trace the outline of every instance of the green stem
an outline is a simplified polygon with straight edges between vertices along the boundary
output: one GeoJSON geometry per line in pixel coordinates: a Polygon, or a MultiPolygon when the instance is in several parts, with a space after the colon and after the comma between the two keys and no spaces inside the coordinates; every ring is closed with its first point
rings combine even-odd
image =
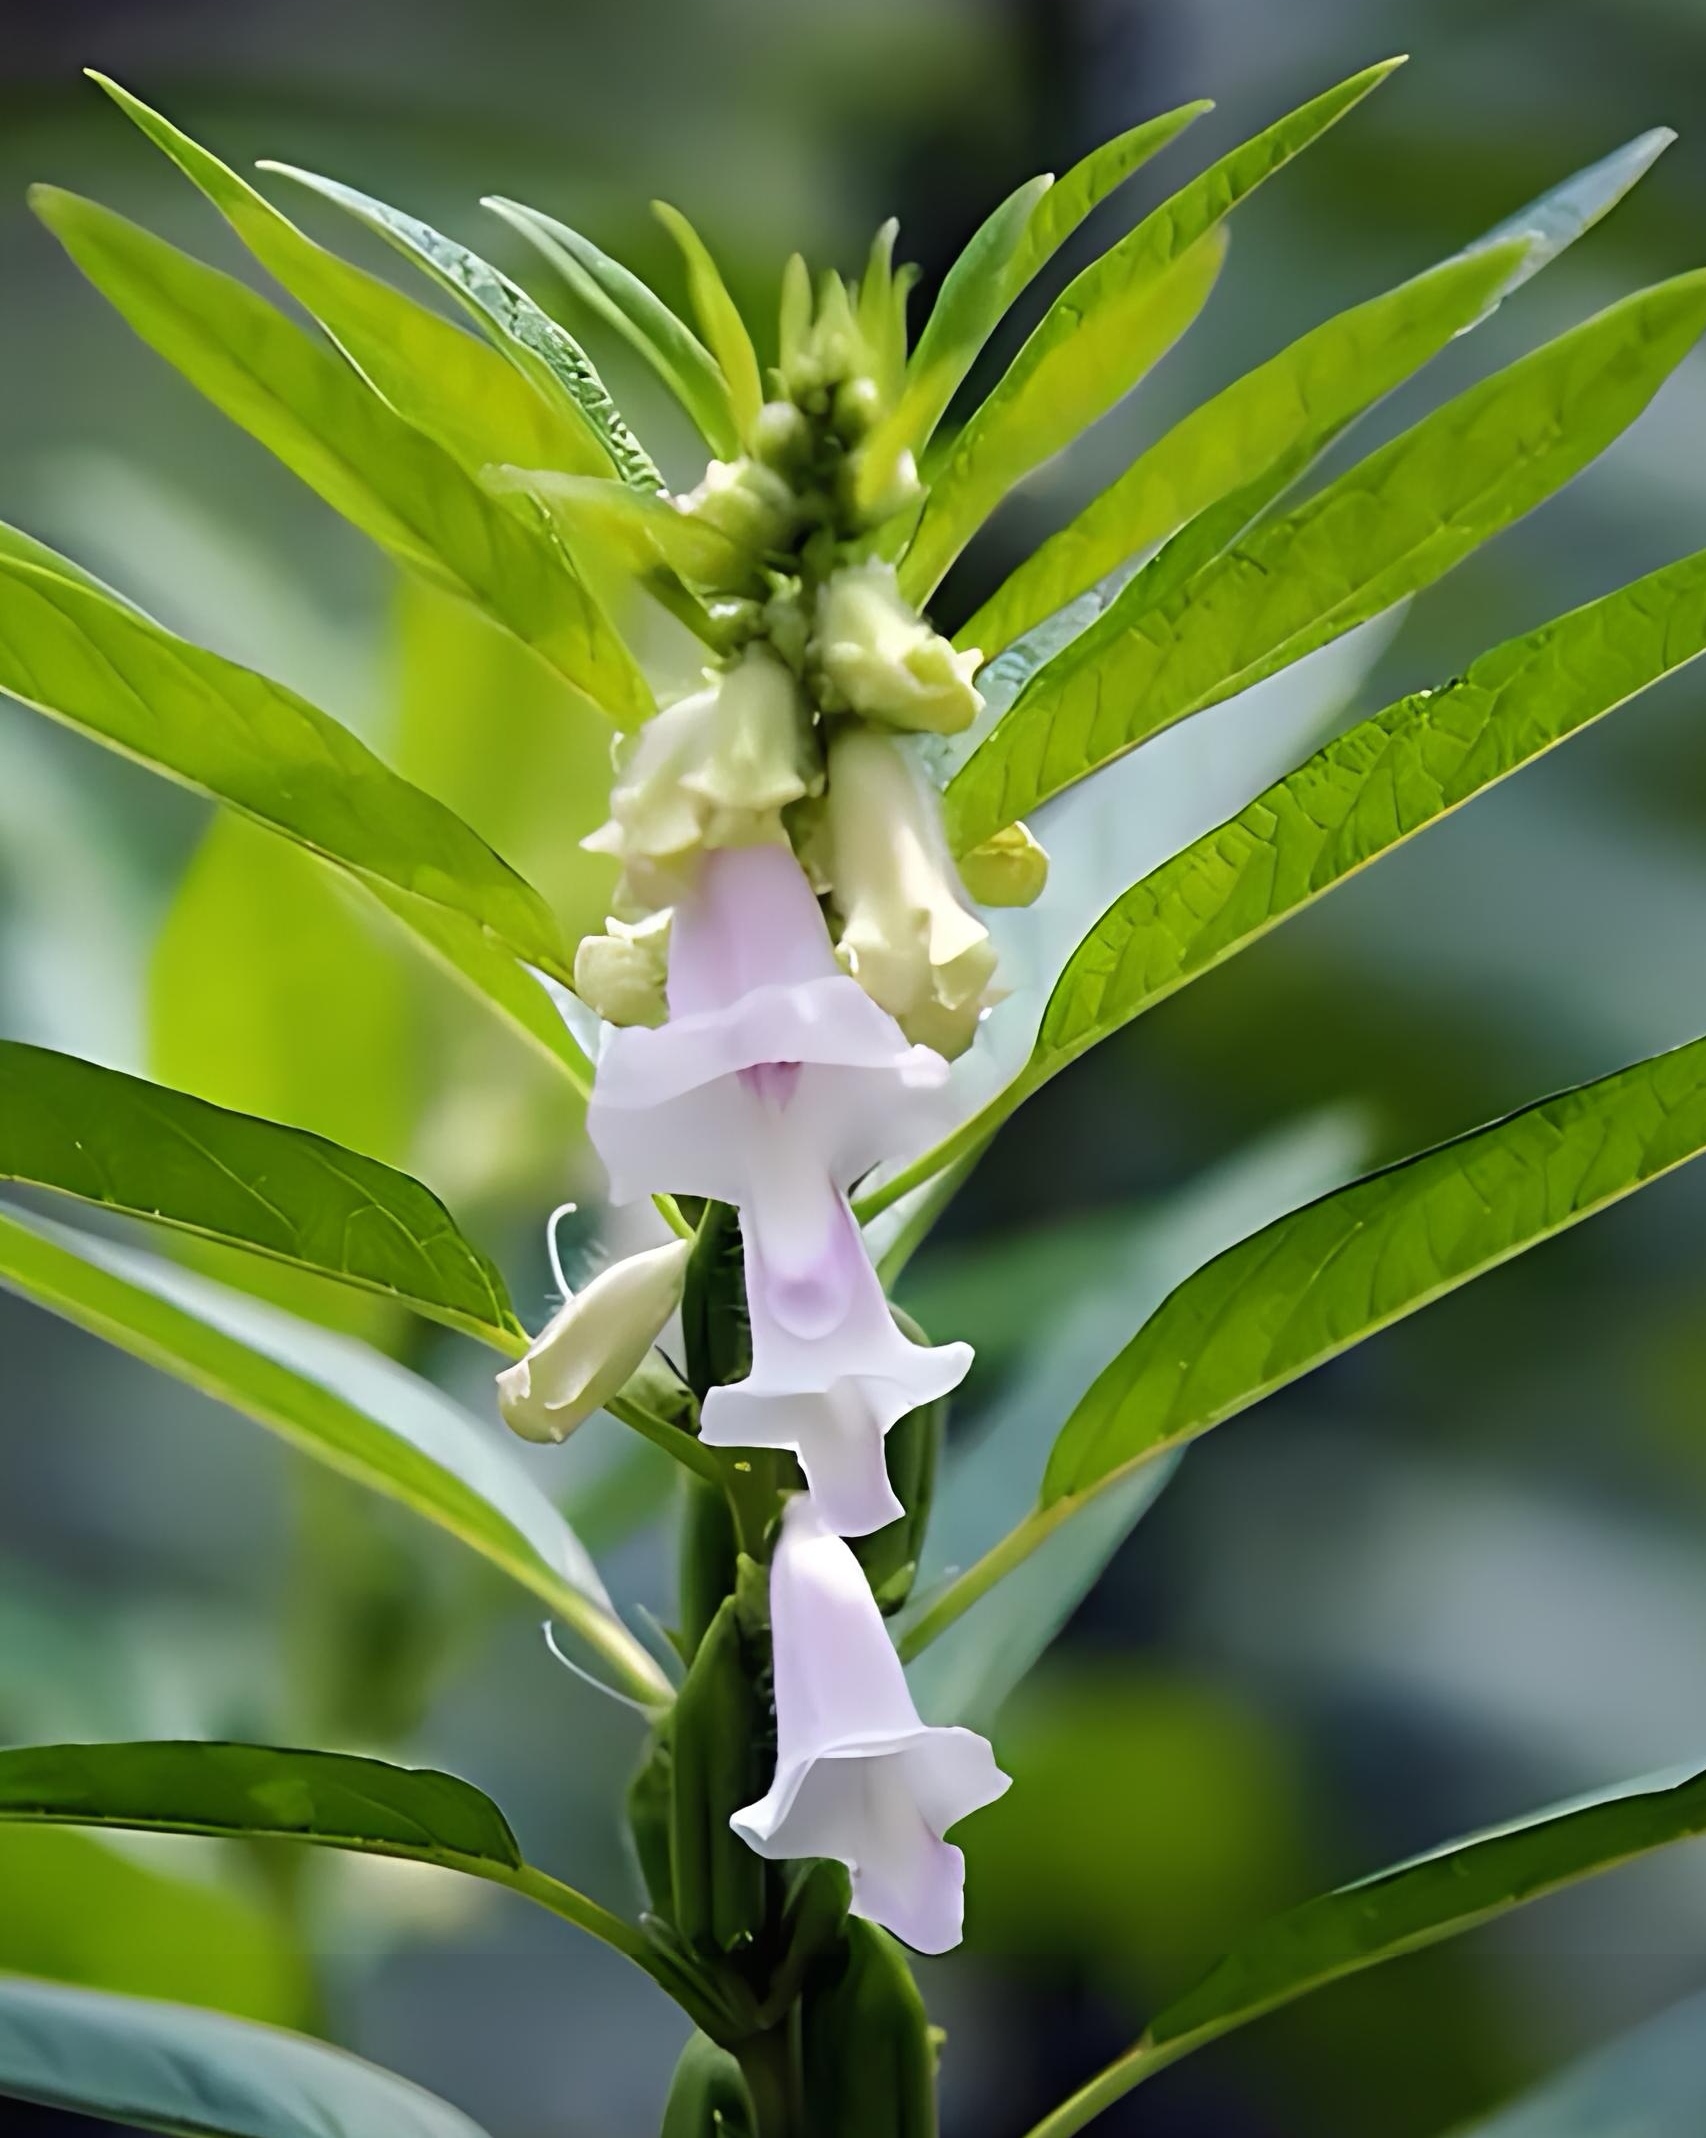
{"type": "Polygon", "coordinates": [[[654,1206],[676,1237],[692,1241],[696,1236],[695,1228],[687,1219],[673,1197],[665,1192],[652,1196],[654,1206]]]}
{"type": "Polygon", "coordinates": [[[642,1931],[568,1885],[533,1866],[522,1864],[509,1870],[482,1864],[478,1874],[525,1897],[603,1941],[657,1980],[651,1949],[642,1931]]]}
{"type": "Polygon", "coordinates": [[[754,2104],[756,2138],[808,2138],[799,2119],[800,2093],[795,2062],[791,2018],[785,2018],[780,2024],[741,2043],[735,2052],[754,2104]]]}
{"type": "Polygon", "coordinates": [[[860,1224],[866,1223],[929,1181],[946,1168],[978,1151],[1037,1086],[1030,1076],[1028,1064],[1015,1079],[939,1143],[886,1182],[854,1199],[852,1207],[860,1224]]]}
{"type": "Polygon", "coordinates": [[[1196,2036],[1158,2048],[1145,2038],[1105,2069],[1034,2126],[1025,2138],[1071,2138],[1136,2086],[1198,2045],[1196,2036]]]}
{"type": "Polygon", "coordinates": [[[662,1449],[674,1459],[709,1483],[722,1487],[723,1471],[717,1458],[693,1433],[658,1416],[633,1399],[619,1395],[606,1402],[605,1409],[622,1423],[662,1449]]]}
{"type": "Polygon", "coordinates": [[[979,1560],[939,1591],[901,1633],[896,1644],[902,1660],[911,1660],[985,1595],[995,1584],[1032,1554],[1059,1526],[1079,1510],[1083,1497],[1070,1495],[1033,1510],[1021,1523],[979,1560]]]}

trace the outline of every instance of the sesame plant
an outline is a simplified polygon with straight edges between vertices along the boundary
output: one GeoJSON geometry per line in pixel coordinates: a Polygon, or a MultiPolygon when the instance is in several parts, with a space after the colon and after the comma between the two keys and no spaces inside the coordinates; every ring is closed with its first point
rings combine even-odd
{"type": "MultiPolygon", "coordinates": [[[[369,899],[574,1090],[631,1241],[533,1334],[495,1266],[427,1187],[357,1150],[38,1046],[0,1042],[0,1173],[100,1211],[98,1232],[8,1204],[0,1215],[0,1283],[279,1434],[301,1453],[437,1525],[546,1608],[575,1662],[644,1715],[630,1798],[632,1904],[609,1910],[524,1856],[500,1807],[462,1778],[336,1751],[188,1741],[44,1745],[0,1751],[0,1820],[213,1836],[409,1859],[503,1888],[638,1967],[692,2022],[664,2115],[665,2138],[919,2138],[935,2130],[938,2053],[908,1954],[949,1951],[977,1897],[977,1811],[1007,1786],[990,1740],[929,1697],[931,1650],[985,1623],[1015,1672],[1034,1659],[1194,1439],[1406,1315],[1660,1176],[1706,1147],[1706,1038],[1625,1067],[1292,1209],[1196,1269],[1130,1336],[1059,1423],[1029,1514],[976,1562],[920,1582],[947,1406],[972,1349],[893,1310],[887,1289],[1009,1116],[1078,1057],[1505,776],[1706,651],[1706,551],[1647,573],[1361,720],[1120,894],[1040,987],[1003,980],[1004,913],[1044,894],[1054,797],[1413,596],[1568,482],[1635,420],[1706,329],[1706,270],[1641,289],[1464,390],[1370,453],[1314,471],[1354,424],[1614,207],[1669,138],[1643,135],[1424,272],[1312,328],[1169,427],[964,618],[936,612],[943,577],[1013,490],[1124,398],[1192,324],[1221,272],[1229,215],[1382,82],[1373,66],[1202,169],[1039,305],[1031,333],[979,400],[964,391],[986,343],[1086,217],[1208,108],[1169,111],[1010,195],[972,236],[916,330],[890,221],[855,277],[789,260],[774,320],[749,324],[685,216],[658,208],[682,256],[689,317],[573,228],[513,201],[490,204],[551,269],[557,309],[631,344],[703,438],[703,479],[674,495],[567,325],[494,266],[402,211],[307,171],[266,167],[396,249],[396,282],[346,262],[160,115],[101,82],[318,330],[101,205],[41,186],[36,214],[140,337],[400,565],[492,619],[608,719],[613,761],[607,821],[589,843],[618,867],[605,928],[570,943],[546,901],[460,818],[295,691],[175,635],[69,558],[0,526],[0,688],[297,845],[369,899]],[[430,1431],[383,1404],[281,1313],[257,1329],[215,1284],[121,1237],[110,1218],[173,1229],[381,1297],[497,1355],[489,1417],[437,1400],[430,1431]],[[623,1616],[520,1442],[638,1433],[677,1464],[678,1598],[667,1636],[623,1616]]],[[[1153,2074],[1279,2005],[1706,1827],[1706,1776],[1625,1788],[1460,1842],[1258,1925],[1030,2136],[1068,2138],[1153,2074]]],[[[0,1977],[0,2092],[152,2128],[255,2138],[470,2138],[463,2113],[318,2041],[197,2009],[0,1977]]]]}

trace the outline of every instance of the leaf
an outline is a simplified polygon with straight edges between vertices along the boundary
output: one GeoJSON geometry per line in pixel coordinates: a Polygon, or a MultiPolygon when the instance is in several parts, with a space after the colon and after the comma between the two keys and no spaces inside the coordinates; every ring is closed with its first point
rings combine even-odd
{"type": "Polygon", "coordinates": [[[1044,1477],[1042,1507],[1081,1498],[1148,1458],[1179,1446],[1438,1297],[1628,1195],[1706,1149],[1706,1040],[1697,1040],[1550,1099],[1370,1176],[1289,1214],[1215,1258],[1175,1290],[1089,1390],[1061,1430],[1044,1477]]]}
{"type": "Polygon", "coordinates": [[[1147,120],[1098,146],[1045,190],[1023,227],[1013,254],[998,275],[1009,303],[1016,298],[1092,210],[1185,129],[1214,108],[1211,100],[1198,100],[1147,120]]]}
{"type": "Polygon", "coordinates": [[[1441,265],[1322,324],[1191,412],[1070,523],[1039,546],[956,635],[956,645],[980,648],[986,661],[1130,559],[1195,519],[1202,522],[1184,548],[1203,563],[1236,534],[1360,415],[1429,360],[1453,336],[1476,324],[1614,206],[1675,136],[1658,128],[1560,184],[1441,265]]]}
{"type": "Polygon", "coordinates": [[[902,452],[919,450],[935,430],[953,395],[1003,314],[1085,216],[1107,195],[1213,105],[1203,100],[1160,115],[1098,147],[1057,183],[1046,173],[1021,185],[987,217],[949,269],[907,368],[905,390],[873,435],[862,461],[878,474],[866,478],[869,490],[880,489],[902,452]]]}
{"type": "Polygon", "coordinates": [[[550,912],[536,893],[447,808],[391,771],[350,732],[280,684],[171,634],[127,606],[56,573],[0,555],[0,688],[58,720],[293,839],[367,885],[460,915],[538,966],[566,975],[567,959],[550,912]]]}
{"type": "MultiPolygon", "coordinates": [[[[510,363],[548,405],[564,410],[581,434],[590,431],[598,443],[598,464],[589,467],[562,454],[523,455],[526,465],[542,464],[594,476],[605,476],[613,465],[626,487],[653,493],[664,486],[655,465],[621,415],[589,357],[576,340],[513,281],[469,249],[415,217],[350,186],[284,163],[263,159],[260,168],[296,182],[348,212],[423,271],[470,315],[510,363]]],[[[483,456],[486,463],[515,459],[514,454],[492,450],[483,456]]]]}
{"type": "Polygon", "coordinates": [[[374,1353],[144,1255],[12,1212],[0,1214],[0,1284],[248,1416],[327,1466],[438,1524],[542,1599],[611,1664],[636,1696],[655,1705],[669,1690],[656,1665],[615,1617],[578,1540],[524,1470],[448,1397],[374,1353]]]}
{"type": "Polygon", "coordinates": [[[591,1093],[594,1066],[565,1021],[564,1013],[538,978],[464,914],[396,890],[373,886],[381,903],[445,971],[479,1001],[496,1013],[528,1046],[586,1097],[591,1093]]]}
{"type": "Polygon", "coordinates": [[[517,460],[608,478],[617,462],[618,441],[571,397],[553,373],[544,392],[491,348],[378,278],[340,259],[299,231],[253,187],[172,124],[105,75],[86,70],[127,116],[208,198],[263,267],[321,324],[383,400],[473,472],[494,461],[517,460]]]}
{"type": "Polygon", "coordinates": [[[313,1134],[246,1115],[70,1056],[16,1042],[0,1041],[0,1175],[219,1241],[378,1292],[512,1354],[527,1341],[494,1264],[463,1238],[437,1197],[405,1174],[313,1134]]]}
{"type": "Polygon", "coordinates": [[[717,456],[730,461],[740,452],[740,439],[728,385],[715,359],[693,333],[649,286],[579,233],[542,212],[505,198],[493,197],[483,202],[529,240],[591,310],[622,334],[673,391],[717,456]]]}
{"type": "Polygon", "coordinates": [[[1096,1043],[1247,946],[1383,855],[1706,650],[1706,551],[1656,571],[1476,660],[1465,674],[1438,690],[1414,693],[1345,732],[1227,821],[1187,846],[1118,899],[1076,948],[1052,990],[1031,1056],[1017,1078],[940,1148],[942,1161],[983,1138],[1025,1098],[1096,1043]]]}
{"type": "Polygon", "coordinates": [[[1313,1900],[1266,1923],[1219,1961],[1197,1987],[1162,2011],[1135,2047],[1034,2128],[1029,2138],[1067,2138],[1149,2076],[1220,2036],[1337,1979],[1464,1932],[1540,1897],[1706,1830],[1705,1772],[1665,1787],[1635,1785],[1596,1801],[1565,1807],[1451,1846],[1313,1900]]]}
{"type": "Polygon", "coordinates": [[[472,1785],[444,1772],[405,1768],[367,1757],[224,1742],[157,1741],[123,1744],[73,1744],[0,1750],[0,1821],[99,1827],[232,1838],[280,1838],[437,1865],[503,1880],[523,1866],[518,1844],[496,1804],[472,1785]]]}
{"type": "Polygon", "coordinates": [[[731,537],[708,522],[680,511],[665,497],[641,495],[601,481],[544,470],[505,467],[488,471],[487,485],[500,493],[520,490],[537,499],[552,520],[572,557],[583,543],[595,554],[618,559],[644,580],[664,570],[701,586],[725,590],[753,577],[753,559],[731,537]]]}
{"type": "Polygon", "coordinates": [[[134,1999],[14,1977],[0,1977],[0,2094],[140,2128],[205,2138],[415,2138],[487,2138],[469,2118],[411,2083],[320,2041],[187,2006],[134,1999]]]}
{"type": "Polygon", "coordinates": [[[1083,631],[1041,668],[948,786],[946,808],[955,849],[964,851],[1095,769],[1182,718],[1240,692],[1439,578],[1478,545],[1558,490],[1634,420],[1706,327],[1706,273],[1695,272],[1626,299],[1451,401],[1285,516],[1258,524],[1239,543],[1151,606],[1143,572],[1083,631]]]}
{"type": "Polygon", "coordinates": [[[907,597],[922,604],[976,530],[1015,483],[1057,452],[1117,402],[1181,332],[1207,295],[1224,241],[1217,228],[1235,205],[1321,135],[1394,69],[1396,60],[1368,69],[1293,112],[1212,165],[1074,279],[1021,349],[1009,370],[961,431],[930,489],[916,534],[899,569],[907,597]],[[1171,315],[1171,332],[1156,313],[1171,315]]]}
{"type": "Polygon", "coordinates": [[[746,327],[708,248],[684,215],[664,201],[654,201],[652,210],[675,240],[686,262],[694,309],[711,352],[727,385],[731,412],[739,438],[750,437],[764,398],[757,356],[746,327]]]}
{"type": "Polygon", "coordinates": [[[493,498],[440,447],[389,408],[351,368],[245,286],[91,202],[49,187],[35,187],[31,205],[81,269],[142,337],[220,408],[301,476],[322,498],[398,559],[494,615],[624,727],[638,725],[652,709],[651,696],[635,663],[594,599],[551,545],[493,498]]]}
{"type": "Polygon", "coordinates": [[[1518,243],[1451,261],[1321,325],[1189,413],[1074,519],[1034,551],[956,635],[956,644],[978,648],[987,661],[1106,576],[1227,496],[1307,439],[1330,434],[1405,379],[1486,312],[1524,256],[1518,243]]]}

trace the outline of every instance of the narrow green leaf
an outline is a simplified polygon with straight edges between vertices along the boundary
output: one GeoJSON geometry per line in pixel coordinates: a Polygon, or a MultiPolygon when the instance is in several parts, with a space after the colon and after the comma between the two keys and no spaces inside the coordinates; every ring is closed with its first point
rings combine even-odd
{"type": "Polygon", "coordinates": [[[489,462],[511,460],[608,477],[617,459],[612,444],[553,375],[545,393],[492,348],[366,271],[347,263],[307,237],[238,174],[111,79],[91,69],[90,76],[216,207],[262,266],[322,325],[371,385],[402,417],[435,439],[473,473],[489,462]]]}
{"type": "Polygon", "coordinates": [[[1259,523],[1243,540],[1152,606],[1142,573],[1081,633],[1033,675],[1014,704],[961,768],[946,792],[953,843],[961,852],[1153,734],[1252,685],[1437,579],[1473,549],[1559,489],[1634,420],[1706,327],[1706,274],[1697,271],[1626,299],[1448,403],[1283,517],[1259,523]]]}
{"type": "Polygon", "coordinates": [[[707,246],[684,215],[667,203],[655,201],[652,210],[674,239],[686,262],[693,305],[710,350],[727,385],[731,411],[738,436],[744,441],[751,433],[764,399],[757,355],[747,329],[707,246]]]}
{"type": "Polygon", "coordinates": [[[586,1097],[591,1093],[594,1066],[566,1024],[563,1014],[539,980],[502,945],[462,913],[385,886],[370,885],[377,899],[446,973],[499,1018],[541,1058],[586,1097]]]}
{"type": "Polygon", "coordinates": [[[1045,173],[1020,186],[988,216],[950,267],[907,368],[904,393],[871,440],[867,455],[873,465],[887,471],[901,451],[922,449],[1000,318],[1086,215],[1104,198],[1213,105],[1203,100],[1157,116],[1094,150],[1058,182],[1045,173]]]}
{"type": "Polygon", "coordinates": [[[1109,574],[1242,487],[1255,471],[1271,468],[1306,439],[1333,432],[1409,376],[1486,312],[1525,255],[1521,240],[1451,261],[1322,324],[1197,408],[1139,457],[1074,520],[1040,545],[956,635],[956,643],[979,649],[987,661],[1109,574]]]}
{"type": "Polygon", "coordinates": [[[318,2040],[199,2009],[13,1977],[0,1977],[0,2094],[147,2130],[205,2138],[401,2138],[487,2138],[470,2118],[413,2084],[318,2040]]]}
{"type": "Polygon", "coordinates": [[[447,1773],[401,1767],[370,1758],[238,1743],[187,1740],[37,1746],[0,1750],[0,1821],[83,1826],[231,1838],[279,1838],[502,1876],[523,1867],[515,1837],[497,1805],[472,1785],[447,1773]]]}
{"type": "Polygon", "coordinates": [[[75,561],[21,530],[0,521],[0,563],[20,563],[56,574],[147,621],[146,613],[127,597],[75,561]]]}
{"type": "Polygon", "coordinates": [[[1143,1460],[1183,1444],[1440,1296],[1628,1195],[1706,1149],[1706,1040],[1697,1040],[1550,1099],[1376,1174],[1287,1215],[1213,1260],[1176,1289],[1087,1392],[1060,1432],[1045,1475],[1042,1506],[1084,1495],[1143,1460]]]}
{"type": "Polygon", "coordinates": [[[917,449],[934,431],[958,387],[1012,299],[1011,270],[1034,212],[1054,181],[1045,172],[1020,185],[987,216],[950,267],[908,362],[902,398],[871,439],[870,457],[886,467],[902,449],[917,449]]]}
{"type": "Polygon", "coordinates": [[[980,648],[986,661],[1126,562],[1189,523],[1198,523],[1168,562],[1183,577],[1220,551],[1368,408],[1426,363],[1452,336],[1475,324],[1612,209],[1675,136],[1657,128],[1556,186],[1441,265],[1322,324],[1188,414],[1067,526],[1040,545],[955,636],[957,645],[980,648]]]}
{"type": "Polygon", "coordinates": [[[688,327],[647,284],[576,231],[540,211],[502,197],[490,197],[483,203],[529,240],[592,311],[625,337],[675,394],[715,453],[726,461],[740,453],[740,438],[726,381],[715,359],[688,327]]]}
{"type": "Polygon", "coordinates": [[[1383,80],[1399,62],[1393,61],[1368,69],[1290,114],[1219,161],[1151,214],[1070,284],[1014,359],[1013,365],[966,425],[934,480],[915,536],[899,570],[908,597],[923,603],[976,530],[1016,482],[1062,448],[1120,400],[1175,336],[1158,337],[1147,316],[1157,304],[1175,310],[1174,335],[1189,321],[1180,312],[1185,261],[1218,262],[1218,247],[1207,243],[1234,206],[1309,145],[1383,80]]]}
{"type": "Polygon", "coordinates": [[[329,503],[398,559],[461,595],[505,625],[623,726],[639,725],[654,702],[637,666],[594,599],[558,552],[482,488],[450,455],[388,407],[349,366],[236,280],[202,264],[108,210],[53,188],[35,187],[31,205],[78,265],[141,336],[227,414],[283,460],[329,503]]]}
{"type": "Polygon", "coordinates": [[[489,1880],[566,1916],[644,1964],[645,1944],[639,1932],[523,1860],[513,1834],[497,1805],[466,1781],[435,1770],[405,1768],[365,1757],[237,1743],[184,1740],[35,1746],[0,1751],[0,1822],[39,1826],[73,1826],[240,1839],[282,1840],[434,1865],[489,1880]]]}
{"type": "Polygon", "coordinates": [[[346,729],[278,683],[174,636],[117,601],[68,578],[0,553],[0,688],[72,727],[282,833],[374,888],[457,914],[546,970],[566,975],[567,956],[544,902],[450,810],[391,771],[346,729]]]}
{"type": "Polygon", "coordinates": [[[460,1234],[448,1212],[431,1192],[401,1172],[316,1135],[225,1109],[177,1091],[39,1047],[0,1039],[0,1176],[239,1247],[379,1293],[513,1354],[526,1339],[495,1266],[460,1234]]]}
{"type": "Polygon", "coordinates": [[[1147,120],[1095,148],[1045,190],[1025,225],[1012,255],[999,276],[1009,303],[1015,299],[1090,213],[1150,159],[1214,106],[1205,98],[1147,120]]]}
{"type": "Polygon", "coordinates": [[[606,556],[615,556],[643,578],[663,568],[697,585],[722,590],[756,579],[753,557],[718,528],[678,510],[666,497],[644,496],[608,483],[546,470],[505,467],[488,471],[488,486],[500,491],[521,490],[536,498],[552,519],[572,557],[583,543],[606,556]]]}
{"type": "MultiPolygon", "coordinates": [[[[264,159],[258,167],[294,181],[349,213],[423,271],[476,321],[500,354],[579,438],[591,437],[597,457],[593,465],[563,452],[527,456],[523,464],[559,467],[566,472],[603,476],[613,467],[627,486],[648,493],[664,487],[654,463],[621,415],[590,358],[575,339],[514,282],[474,252],[415,217],[350,186],[282,162],[264,159]]],[[[516,459],[515,454],[493,450],[484,455],[485,463],[516,459]]]]}
{"type": "Polygon", "coordinates": [[[541,1599],[605,1658],[635,1695],[653,1704],[669,1696],[663,1674],[613,1614],[579,1541],[529,1475],[443,1394],[357,1344],[309,1329],[292,1318],[144,1255],[12,1212],[0,1214],[0,1284],[251,1418],[334,1470],[410,1508],[465,1543],[541,1599]]]}
{"type": "Polygon", "coordinates": [[[1636,1785],[1588,1803],[1568,1806],[1448,1847],[1306,1903],[1263,1925],[1219,1961],[1197,1987],[1162,2011],[1136,2046],[1035,2127],[1029,2138],[1069,2138],[1142,2081],[1205,2044],[1332,1981],[1463,1933],[1543,1896],[1706,1831],[1706,1772],[1664,1787],[1636,1785]]]}
{"type": "Polygon", "coordinates": [[[1345,732],[1223,824],[1188,845],[1118,899],[1073,952],[1051,993],[1031,1056],[1017,1078],[926,1163],[939,1163],[985,1136],[1029,1094],[1096,1043],[1244,948],[1386,853],[1706,651],[1706,551],[1656,571],[1481,657],[1443,689],[1414,693],[1345,732]]]}

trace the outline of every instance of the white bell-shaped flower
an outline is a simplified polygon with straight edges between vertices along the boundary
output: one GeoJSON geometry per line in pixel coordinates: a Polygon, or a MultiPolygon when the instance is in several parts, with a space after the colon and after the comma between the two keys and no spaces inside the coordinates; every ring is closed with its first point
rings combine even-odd
{"type": "Polygon", "coordinates": [[[849,1867],[854,1912],[878,1923],[922,1953],[939,1953],[959,1943],[963,1928],[964,1858],[943,1834],[961,1818],[998,1798],[1009,1785],[986,1739],[966,1728],[928,1726],[920,1720],[875,1599],[850,1548],[824,1526],[808,1500],[796,1498],[786,1508],[770,1579],[778,1758],[773,1784],[763,1799],[735,1813],[730,1824],[753,1849],[768,1859],[831,1858],[849,1867]]]}
{"type": "Polygon", "coordinates": [[[694,890],[676,904],[671,938],[666,1025],[607,1033],[587,1117],[588,1133],[608,1171],[612,1199],[620,1204],[667,1190],[736,1204],[765,1280],[768,1307],[783,1328],[804,1339],[825,1335],[843,1323],[854,1298],[844,1244],[844,1192],[873,1165],[920,1149],[939,1129],[947,1065],[937,1053],[908,1044],[894,1022],[838,966],[817,900],[790,850],[766,846],[719,850],[703,857],[694,890]]]}
{"type": "Polygon", "coordinates": [[[830,1251],[837,1269],[831,1289],[848,1302],[835,1326],[813,1337],[800,1337],[777,1316],[772,1300],[787,1296],[765,1264],[761,1243],[746,1229],[746,1270],[753,1362],[748,1379],[709,1391],[703,1402],[701,1437],[712,1446],[781,1448],[797,1455],[823,1526],[841,1537],[865,1535],[897,1519],[906,1511],[888,1479],[884,1445],[886,1433],[905,1414],[950,1392],[967,1375],[974,1353],[964,1342],[930,1348],[914,1344],[897,1325],[844,1198],[830,1251]]]}
{"type": "Polygon", "coordinates": [[[692,1243],[677,1239],[612,1263],[579,1292],[570,1295],[523,1358],[497,1376],[499,1406],[506,1423],[520,1436],[536,1442],[559,1442],[620,1391],[641,1365],[681,1298],[692,1243]]]}
{"type": "Polygon", "coordinates": [[[871,729],[847,726],[830,744],[825,830],[834,901],[841,918],[840,959],[869,995],[894,1016],[907,1036],[951,1059],[966,1051],[991,1000],[997,955],[989,932],[964,902],[942,827],[938,797],[902,741],[871,729]]]}
{"type": "Polygon", "coordinates": [[[893,564],[875,560],[841,568],[826,580],[819,592],[810,651],[826,710],[845,710],[898,728],[947,734],[961,731],[974,721],[984,702],[973,682],[982,658],[978,651],[957,652],[951,642],[934,632],[900,593],[893,564]]]}
{"type": "Polygon", "coordinates": [[[610,820],[582,843],[590,850],[611,854],[622,862],[627,891],[643,909],[669,906],[681,892],[702,849],[786,842],[779,811],[821,786],[821,776],[799,686],[784,662],[755,641],[729,669],[707,672],[706,687],[653,716],[627,746],[612,789],[610,820]]]}

